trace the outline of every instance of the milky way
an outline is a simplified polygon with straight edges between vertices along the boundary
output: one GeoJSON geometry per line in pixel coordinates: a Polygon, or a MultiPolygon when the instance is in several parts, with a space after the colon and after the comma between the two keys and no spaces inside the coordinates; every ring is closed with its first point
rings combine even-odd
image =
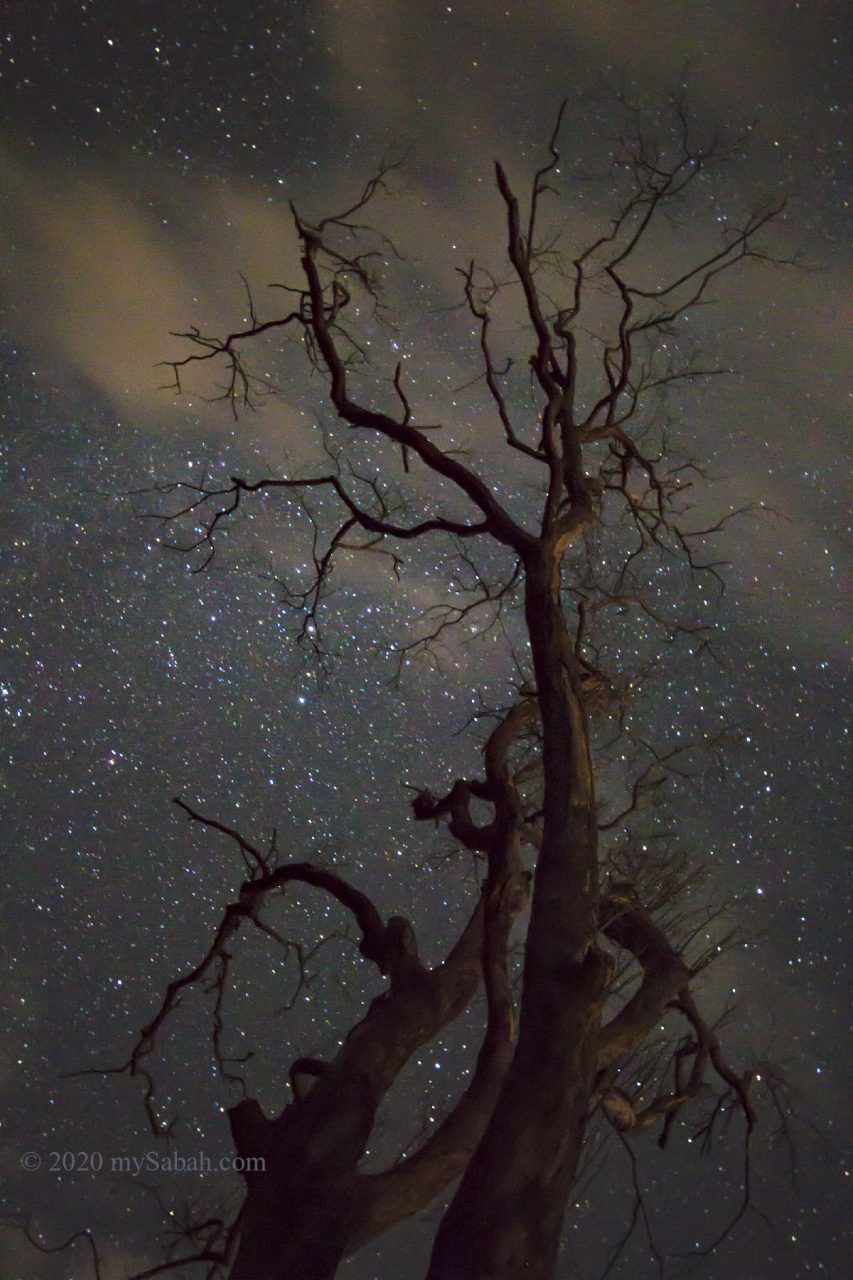
{"type": "MultiPolygon", "coordinates": [[[[792,3],[453,3],[354,0],[350,3],[10,3],[2,14],[1,240],[5,311],[1,346],[4,605],[0,631],[1,787],[5,802],[4,935],[10,963],[3,989],[3,1214],[13,1226],[24,1214],[47,1245],[91,1227],[115,1276],[153,1262],[152,1237],[163,1220],[143,1176],[56,1166],[53,1153],[142,1154],[152,1149],[137,1087],[123,1078],[61,1079],[64,1072],[121,1061],[168,981],[197,961],[242,872],[228,848],[180,822],[169,801],[177,793],[262,840],[273,827],[293,856],[333,861],[387,910],[410,914],[431,960],[452,937],[471,889],[467,866],[409,819],[407,783],[436,789],[477,766],[477,741],[456,734],[480,704],[505,700],[514,670],[499,636],[446,646],[441,673],[416,663],[396,687],[389,652],[438,594],[443,562],[430,546],[410,557],[399,586],[388,562],[342,564],[323,617],[333,661],[325,680],[305,660],[269,575],[300,574],[310,527],[300,511],[262,503],[223,542],[207,574],[165,549],[147,497],[116,496],[160,481],[281,471],[291,458],[310,465],[333,417],[296,347],[258,353],[282,393],[236,421],[197,384],[177,397],[160,362],[181,352],[172,330],[228,331],[247,316],[241,271],[266,309],[269,283],[297,279],[289,198],[313,218],[347,202],[383,158],[407,157],[377,215],[406,255],[392,284],[405,315],[397,335],[371,330],[371,353],[384,377],[404,358],[420,413],[442,419],[523,508],[529,476],[503,473],[489,450],[494,428],[476,387],[476,350],[459,315],[459,264],[500,250],[503,233],[491,173],[497,155],[521,187],[540,160],[559,99],[568,95],[559,219],[583,242],[608,210],[607,160],[618,112],[603,86],[623,79],[645,103],[685,81],[700,127],[720,118],[751,134],[747,160],[713,181],[705,212],[712,230],[773,193],[792,192],[776,248],[804,265],[747,272],[720,285],[717,306],[694,321],[700,346],[732,376],[695,387],[677,403],[683,443],[708,462],[703,511],[762,504],[769,511],[728,528],[721,544],[729,590],[706,604],[722,663],[672,661],[653,714],[660,735],[734,724],[741,739],[725,778],[677,795],[675,814],[721,895],[738,897],[748,943],[726,954],[711,984],[712,1001],[737,1000],[735,1052],[784,1069],[795,1098],[796,1182],[767,1130],[757,1141],[753,1211],[703,1274],[775,1279],[842,1274],[844,1150],[838,1119],[847,1069],[839,1032],[844,988],[842,607],[844,291],[842,148],[845,104],[841,7],[792,3]]],[[[328,944],[327,973],[288,1013],[293,967],[259,941],[246,943],[230,1008],[236,1053],[251,1044],[250,1087],[268,1108],[284,1105],[286,1066],[296,1053],[328,1054],[377,988],[342,943],[328,944]]],[[[738,1150],[703,1158],[683,1150],[642,1156],[650,1203],[668,1249],[705,1244],[739,1204],[738,1150]]],[[[239,1096],[214,1073],[201,1009],[189,1002],[164,1040],[156,1074],[165,1111],[182,1115],[178,1151],[229,1154],[226,1108],[239,1096]]],[[[395,1152],[435,1115],[473,1060],[476,1012],[415,1062],[377,1140],[377,1155],[395,1152]]],[[[579,1274],[596,1275],[627,1216],[621,1173],[586,1190],[567,1221],[579,1274]]],[[[355,1280],[422,1275],[432,1225],[428,1217],[343,1268],[355,1280]]],[[[11,1229],[0,1236],[4,1277],[86,1276],[86,1251],[41,1258],[11,1229]]],[[[343,923],[323,902],[305,896],[287,919],[309,945],[343,923]]],[[[170,1202],[234,1191],[234,1181],[162,1174],[170,1202]]],[[[656,249],[669,266],[690,257],[702,231],[690,221],[656,249]]],[[[642,1242],[614,1275],[656,1274],[642,1242]]],[[[676,584],[676,603],[705,606],[676,584]]]]}

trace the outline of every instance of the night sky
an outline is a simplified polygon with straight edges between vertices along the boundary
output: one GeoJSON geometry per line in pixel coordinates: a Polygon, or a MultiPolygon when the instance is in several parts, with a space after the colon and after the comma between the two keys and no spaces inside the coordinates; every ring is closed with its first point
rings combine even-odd
{"type": "MultiPolygon", "coordinates": [[[[370,332],[382,377],[403,357],[423,420],[443,420],[522,512],[531,488],[500,452],[488,405],[469,384],[479,371],[453,268],[500,251],[503,235],[491,164],[499,156],[520,190],[540,160],[561,97],[568,97],[559,216],[583,242],[613,205],[606,157],[619,119],[603,85],[624,79],[645,103],[685,82],[700,124],[722,118],[753,129],[748,158],[714,179],[703,214],[710,228],[773,193],[793,194],[774,245],[801,253],[806,269],[745,270],[720,284],[718,306],[691,319],[696,343],[735,374],[693,387],[678,405],[681,443],[708,463],[703,513],[759,502],[779,514],[730,525],[718,548],[732,564],[723,601],[664,574],[653,589],[715,623],[721,664],[672,655],[647,716],[661,739],[730,723],[741,733],[726,775],[674,793],[674,816],[721,896],[737,896],[748,942],[727,953],[705,986],[710,1008],[738,1001],[727,1043],[737,1060],[773,1061],[786,1075],[796,1104],[794,1182],[770,1114],[755,1153],[754,1208],[701,1274],[759,1280],[843,1274],[845,1045],[843,578],[846,271],[842,166],[847,42],[840,3],[781,0],[528,0],[524,3],[246,0],[90,3],[6,0],[0,15],[3,453],[0,790],[4,802],[3,1169],[2,1280],[89,1276],[83,1248],[53,1260],[33,1253],[13,1227],[25,1215],[47,1245],[84,1226],[97,1233],[111,1278],[157,1260],[152,1233],[164,1221],[144,1177],[49,1170],[53,1151],[138,1156],[152,1149],[137,1084],[122,1078],[61,1080],[62,1072],[121,1061],[169,980],[197,961],[242,872],[227,843],[186,826],[169,802],[176,793],[262,841],[274,825],[288,856],[331,862],[389,910],[410,914],[428,958],[439,958],[471,902],[470,864],[409,818],[407,782],[436,790],[477,767],[477,740],[457,733],[480,704],[506,700],[514,670],[500,635],[445,645],[440,670],[414,663],[392,688],[393,648],[442,592],[441,549],[428,544],[409,557],[400,585],[380,557],[342,560],[323,618],[333,659],[323,679],[294,644],[294,621],[263,574],[298,574],[308,549],[305,514],[279,503],[258,504],[223,543],[208,574],[163,549],[161,524],[141,517],[150,501],[107,496],[200,474],[258,476],[317,459],[317,426],[335,429],[322,386],[293,348],[258,353],[282,393],[237,422],[193,387],[178,399],[156,361],[182,353],[170,330],[229,330],[247,317],[242,271],[267,309],[267,283],[298,280],[288,198],[314,220],[346,203],[383,158],[408,157],[374,216],[406,255],[394,285],[400,333],[370,332]],[[20,1168],[26,1152],[41,1155],[40,1172],[20,1168]]],[[[247,938],[229,1007],[234,1049],[253,1046],[249,1085],[269,1109],[286,1102],[285,1068],[296,1054],[328,1055],[378,987],[339,939],[318,956],[326,971],[287,1013],[294,972],[269,945],[247,938]]],[[[662,1246],[674,1254],[708,1242],[739,1203],[738,1143],[702,1158],[684,1141],[663,1155],[650,1140],[640,1160],[662,1246]]],[[[190,1000],[172,1025],[156,1069],[165,1114],[181,1113],[176,1151],[229,1154],[226,1108],[239,1096],[214,1074],[201,1002],[190,1000]]],[[[375,1141],[375,1157],[398,1151],[457,1088],[477,1046],[477,1010],[415,1062],[375,1141]]],[[[617,1153],[610,1171],[583,1193],[566,1224],[574,1252],[561,1277],[598,1275],[626,1218],[625,1163],[617,1153]]],[[[424,1271],[432,1225],[428,1214],[341,1270],[351,1280],[413,1280],[424,1271]]],[[[307,892],[288,909],[287,928],[311,945],[345,921],[307,892]]],[[[236,1180],[172,1175],[159,1181],[170,1203],[234,1193],[236,1180]]],[[[655,253],[670,266],[695,255],[701,229],[691,217],[655,253]]],[[[625,1280],[657,1274],[641,1239],[613,1274],[625,1280]]],[[[653,641],[623,626],[621,664],[627,671],[653,641]]]]}

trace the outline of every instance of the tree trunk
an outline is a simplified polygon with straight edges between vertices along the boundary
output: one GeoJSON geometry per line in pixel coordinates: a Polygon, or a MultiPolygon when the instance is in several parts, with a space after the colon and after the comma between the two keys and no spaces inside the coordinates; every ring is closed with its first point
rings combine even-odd
{"type": "MultiPolygon", "coordinates": [[[[258,1108],[259,1125],[253,1133],[242,1131],[236,1114],[232,1113],[232,1127],[240,1155],[262,1157],[264,1171],[246,1175],[247,1196],[243,1212],[240,1242],[230,1276],[231,1280],[332,1280],[346,1249],[349,1231],[348,1220],[357,1165],[372,1128],[380,1096],[368,1074],[354,1069],[348,1079],[320,1079],[305,1099],[290,1104],[276,1120],[264,1121],[258,1108]]],[[[329,1076],[339,1076],[332,1068],[329,1076]]]]}
{"type": "MultiPolygon", "coordinates": [[[[334,1060],[327,1065],[305,1097],[290,1104],[276,1119],[267,1120],[255,1100],[244,1101],[229,1113],[238,1155],[262,1160],[261,1171],[244,1173],[247,1189],[238,1248],[229,1280],[331,1280],[350,1247],[353,1233],[364,1232],[362,1182],[357,1169],[374,1126],[377,1108],[411,1054],[457,1017],[469,1002],[481,981],[482,907],[479,903],[460,938],[444,963],[428,971],[413,955],[396,970],[388,990],[374,999],[364,1019],[351,1031],[334,1060]]],[[[422,1172],[427,1198],[447,1183],[433,1188],[428,1167],[422,1172]]],[[[397,957],[408,956],[408,948],[401,948],[397,957]]]]}
{"type": "Polygon", "coordinates": [[[595,1073],[600,1016],[609,975],[608,964],[595,947],[598,896],[597,827],[588,738],[577,667],[560,604],[558,553],[547,545],[528,559],[525,604],[543,725],[544,803],[543,835],[535,877],[531,919],[528,932],[518,1042],[510,1070],[484,1138],[471,1161],[437,1235],[428,1280],[548,1280],[554,1273],[567,1197],[575,1177],[595,1073]]]}

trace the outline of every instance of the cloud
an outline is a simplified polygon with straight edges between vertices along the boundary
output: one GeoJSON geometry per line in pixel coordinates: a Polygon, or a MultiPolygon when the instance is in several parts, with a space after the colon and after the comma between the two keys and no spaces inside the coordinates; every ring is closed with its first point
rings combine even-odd
{"type": "Polygon", "coordinates": [[[28,164],[7,152],[0,154],[0,167],[6,198],[3,220],[5,237],[12,250],[13,273],[7,284],[18,321],[17,328],[26,341],[70,368],[106,396],[118,411],[154,409],[157,386],[164,378],[153,366],[163,354],[165,333],[186,310],[193,291],[189,273],[151,217],[114,182],[97,175],[69,177],[56,169],[28,164]]]}
{"type": "MultiPolygon", "coordinates": [[[[108,174],[96,167],[69,175],[57,165],[37,165],[10,148],[0,150],[0,181],[4,190],[0,227],[7,263],[5,288],[19,343],[106,401],[118,418],[162,430],[186,423],[187,412],[206,414],[211,427],[231,431],[234,422],[220,405],[208,412],[202,397],[219,389],[206,366],[186,378],[187,395],[181,399],[163,389],[172,376],[159,362],[187,352],[169,333],[197,324],[206,332],[223,335],[248,323],[248,306],[238,272],[263,283],[282,276],[282,260],[294,260],[288,246],[290,219],[286,206],[274,210],[262,196],[200,181],[178,185],[168,172],[141,174],[133,170],[108,174]]],[[[286,397],[253,417],[253,434],[262,457],[279,460],[283,442],[292,445],[305,420],[286,397]]]]}
{"type": "MultiPolygon", "coordinates": [[[[549,0],[531,0],[512,8],[484,3],[410,5],[379,0],[352,0],[346,5],[324,5],[320,10],[330,62],[329,82],[335,103],[357,139],[361,132],[414,139],[436,163],[451,157],[464,167],[497,140],[504,155],[507,135],[516,145],[542,136],[562,94],[579,94],[582,100],[625,72],[646,91],[665,92],[687,79],[697,106],[757,121],[798,111],[791,88],[820,61],[826,34],[792,7],[769,4],[727,13],[728,6],[673,5],[670,0],[549,0]],[[509,86],[528,85],[526,100],[509,86]]],[[[580,100],[576,106],[587,122],[591,103],[580,100]]]]}

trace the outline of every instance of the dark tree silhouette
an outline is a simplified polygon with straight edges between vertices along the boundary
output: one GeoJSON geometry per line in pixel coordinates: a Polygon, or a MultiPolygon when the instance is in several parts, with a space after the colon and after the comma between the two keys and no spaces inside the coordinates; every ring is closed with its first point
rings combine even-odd
{"type": "Polygon", "coordinates": [[[665,1147],[675,1117],[695,1109],[697,1130],[710,1138],[722,1113],[741,1112],[748,1133],[754,1120],[749,1073],[731,1066],[692,989],[720,942],[696,951],[714,911],[683,903],[690,870],[679,845],[655,854],[642,844],[643,810],[670,777],[726,743],[706,738],[655,751],[631,728],[621,685],[598,639],[610,615],[638,616],[669,640],[699,651],[708,645],[704,628],[670,618],[647,590],[646,567],[663,559],[683,562],[687,574],[718,576],[704,548],[725,521],[691,525],[687,497],[699,470],[669,447],[660,394],[719,372],[691,358],[680,364],[670,335],[723,274],[748,262],[772,260],[759,239],[784,206],[763,204],[688,261],[669,245],[670,275],[660,275],[660,232],[679,238],[678,211],[687,209],[692,244],[702,231],[689,209],[726,147],[697,142],[684,105],[676,101],[656,142],[633,111],[613,158],[619,209],[590,244],[572,248],[542,225],[560,167],[561,110],[546,157],[522,203],[502,165],[495,165],[496,207],[505,224],[507,270],[499,276],[471,262],[460,270],[461,296],[479,354],[481,387],[496,430],[483,467],[443,443],[439,425],[421,421],[401,361],[371,382],[362,325],[382,321],[383,283],[394,262],[393,245],[364,222],[394,168],[382,168],[348,209],[311,224],[292,206],[302,272],[286,310],[263,320],[251,299],[248,325],[220,339],[192,329],[187,352],[171,364],[176,386],[207,366],[226,371],[224,397],[236,413],[270,388],[250,367],[252,346],[262,337],[296,334],[340,424],[321,471],[163,485],[164,519],[196,530],[174,542],[206,566],[237,511],[266,493],[302,504],[314,524],[311,582],[280,586],[301,620],[300,642],[323,659],[323,599],[339,553],[387,551],[398,568],[412,542],[444,537],[455,560],[454,593],[399,655],[401,669],[459,622],[486,627],[519,602],[524,636],[515,701],[493,713],[480,777],[458,779],[444,795],[422,789],[411,804],[414,821],[441,824],[482,870],[467,923],[442,963],[430,968],[420,958],[414,921],[383,917],[365,894],[333,871],[288,858],[179,798],[182,813],[234,843],[247,874],[199,965],[173,982],[121,1071],[144,1079],[151,1122],[161,1129],[149,1057],[188,987],[213,991],[213,1044],[223,1072],[234,1071],[222,1048],[222,1001],[237,936],[255,927],[305,964],[304,953],[274,928],[274,901],[289,884],[310,885],[352,914],[361,954],[387,982],[330,1062],[301,1058],[290,1066],[293,1099],[272,1117],[249,1097],[229,1111],[235,1147],[246,1163],[244,1204],[233,1223],[188,1224],[185,1245],[144,1276],[196,1263],[234,1280],[325,1280],[358,1247],[458,1184],[436,1234],[427,1280],[547,1280],[555,1274],[564,1213],[594,1119],[618,1142],[653,1129],[665,1147]],[[458,1018],[482,985],[488,1016],[467,1089],[419,1147],[381,1174],[359,1171],[380,1104],[413,1053],[458,1018]],[[596,799],[596,755],[609,740],[636,762],[623,802],[596,799]],[[369,473],[350,448],[367,437],[381,463],[369,473]],[[523,930],[520,990],[514,988],[511,942],[523,930]],[[665,1053],[649,1038],[664,1018],[674,1030],[665,1053]],[[539,502],[518,498],[518,478],[538,480],[539,502]],[[503,353],[510,324],[524,371],[503,353]],[[423,504],[424,478],[432,478],[434,499],[423,504]]]}

